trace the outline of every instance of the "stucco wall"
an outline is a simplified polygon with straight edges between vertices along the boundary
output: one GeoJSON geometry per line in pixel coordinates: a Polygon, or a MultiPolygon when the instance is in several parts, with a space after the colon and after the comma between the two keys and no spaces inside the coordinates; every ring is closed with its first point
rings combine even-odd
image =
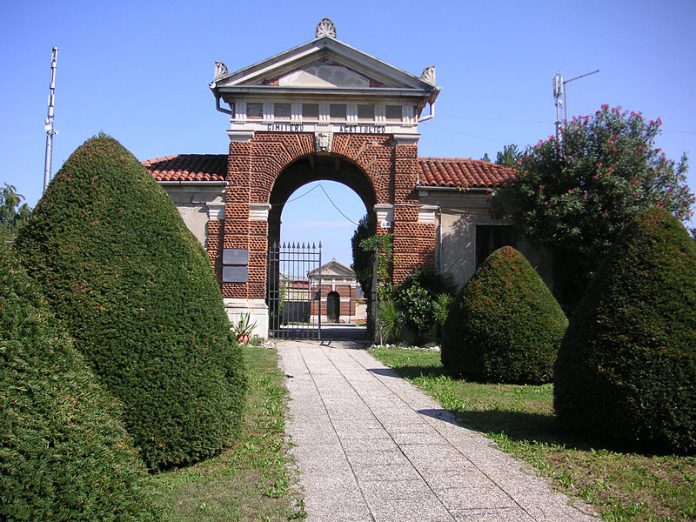
{"type": "MultiPolygon", "coordinates": [[[[437,235],[436,265],[441,273],[451,275],[455,283],[460,287],[472,277],[476,270],[476,225],[505,225],[509,223],[491,217],[490,206],[487,195],[482,193],[454,191],[425,191],[419,193],[422,204],[439,206],[439,215],[440,229],[437,235]]],[[[540,250],[534,248],[526,242],[518,239],[515,246],[523,253],[551,289],[553,283],[550,257],[540,250]]]]}
{"type": "Polygon", "coordinates": [[[164,185],[165,189],[187,226],[203,246],[207,249],[208,245],[208,220],[213,219],[222,219],[221,213],[224,212],[224,186],[216,186],[210,187],[181,185],[164,185]]]}

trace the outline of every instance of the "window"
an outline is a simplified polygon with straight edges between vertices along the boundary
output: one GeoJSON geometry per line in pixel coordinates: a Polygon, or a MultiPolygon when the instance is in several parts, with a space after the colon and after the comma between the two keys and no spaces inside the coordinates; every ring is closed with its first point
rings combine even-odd
{"type": "Polygon", "coordinates": [[[246,115],[248,119],[263,119],[263,103],[247,103],[246,108],[246,115]]]}
{"type": "Polygon", "coordinates": [[[358,120],[366,120],[373,121],[375,116],[375,109],[374,105],[359,104],[357,107],[358,113],[358,120]]]}
{"type": "Polygon", "coordinates": [[[330,104],[330,119],[333,121],[346,121],[346,104],[330,104]]]}
{"type": "Polygon", "coordinates": [[[386,105],[386,117],[387,121],[402,121],[402,109],[400,105],[386,105]]]}
{"type": "Polygon", "coordinates": [[[291,111],[291,103],[274,103],[274,115],[275,119],[290,119],[291,111]]]}
{"type": "Polygon", "coordinates": [[[493,251],[504,246],[514,246],[514,236],[512,227],[503,225],[476,225],[476,264],[477,268],[493,251]]]}
{"type": "Polygon", "coordinates": [[[302,104],[302,113],[303,119],[318,119],[319,115],[319,104],[302,104]]]}

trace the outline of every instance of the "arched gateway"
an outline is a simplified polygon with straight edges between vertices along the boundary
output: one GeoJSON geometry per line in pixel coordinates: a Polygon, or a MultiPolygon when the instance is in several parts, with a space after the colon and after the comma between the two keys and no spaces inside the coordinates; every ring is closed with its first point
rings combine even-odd
{"type": "MultiPolygon", "coordinates": [[[[485,190],[514,176],[513,170],[474,160],[418,159],[418,124],[432,117],[433,107],[440,90],[435,83],[435,67],[427,67],[420,76],[411,75],[337,40],[334,25],[326,18],[319,23],[314,40],[230,74],[223,63],[216,62],[214,81],[210,85],[218,110],[230,115],[228,155],[180,155],[143,162],[170,194],[188,225],[205,245],[221,281],[222,295],[231,318],[249,310],[258,325],[256,333],[264,337],[268,335],[267,278],[267,254],[270,243],[279,237],[281,211],[290,194],[305,183],[322,179],[336,180],[354,189],[375,217],[377,234],[393,233],[395,262],[393,278],[396,285],[418,267],[431,267],[437,260],[439,269],[445,271],[448,254],[454,260],[458,252],[444,253],[445,236],[463,234],[456,211],[447,231],[441,227],[448,203],[451,194],[468,188],[474,198],[467,203],[479,217],[468,222],[473,228],[456,240],[464,243],[476,232],[476,222],[487,222],[485,190]]],[[[468,253],[462,267],[469,277],[476,265],[468,253]]]]}

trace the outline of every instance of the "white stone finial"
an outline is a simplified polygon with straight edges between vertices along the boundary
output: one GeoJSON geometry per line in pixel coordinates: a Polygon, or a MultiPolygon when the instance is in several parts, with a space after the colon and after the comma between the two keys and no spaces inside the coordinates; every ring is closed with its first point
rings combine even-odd
{"type": "Polygon", "coordinates": [[[315,37],[318,38],[326,36],[333,38],[336,38],[336,28],[333,22],[328,18],[323,18],[318,24],[316,28],[315,37]]]}
{"type": "Polygon", "coordinates": [[[424,69],[420,77],[421,80],[428,83],[432,85],[436,85],[436,68],[433,64],[424,69]]]}
{"type": "Polygon", "coordinates": [[[226,66],[223,62],[217,61],[215,63],[215,71],[214,80],[217,80],[223,77],[228,75],[228,70],[226,66]]]}

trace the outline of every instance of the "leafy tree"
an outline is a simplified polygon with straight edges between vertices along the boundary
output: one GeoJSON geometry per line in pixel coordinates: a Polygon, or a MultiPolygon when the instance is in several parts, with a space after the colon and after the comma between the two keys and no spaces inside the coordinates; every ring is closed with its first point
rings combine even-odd
{"type": "Polygon", "coordinates": [[[483,157],[482,156],[481,161],[491,162],[491,160],[488,154],[489,153],[485,153],[483,157]]]}
{"type": "Polygon", "coordinates": [[[687,160],[684,155],[678,164],[668,158],[654,143],[660,131],[661,120],[647,121],[638,113],[604,106],[592,116],[574,118],[564,131],[561,145],[552,137],[528,149],[519,162],[517,182],[497,189],[492,199],[496,216],[512,218],[530,241],[549,250],[553,255],[557,295],[566,310],[572,310],[579,299],[601,260],[626,224],[640,211],[654,205],[665,208],[682,220],[689,219],[694,199],[686,183],[687,160]]]}
{"type": "Polygon", "coordinates": [[[455,293],[454,286],[450,279],[431,271],[418,270],[407,277],[405,281],[394,290],[394,299],[398,309],[401,313],[405,324],[415,336],[414,343],[419,344],[431,338],[433,333],[437,333],[437,327],[443,325],[448,311],[444,307],[449,305],[449,296],[455,293]]]}
{"type": "Polygon", "coordinates": [[[13,185],[5,184],[0,191],[0,240],[11,240],[15,235],[17,230],[28,220],[31,215],[31,210],[26,203],[22,203],[24,196],[17,193],[16,189],[13,185]]]}
{"type": "Polygon", "coordinates": [[[372,255],[372,251],[367,251],[361,247],[361,242],[369,237],[375,226],[370,226],[368,215],[366,215],[361,218],[355,231],[351,239],[351,244],[353,260],[352,267],[356,274],[356,280],[360,283],[364,296],[369,296],[371,287],[372,255]]]}
{"type": "Polygon", "coordinates": [[[518,146],[515,144],[512,144],[503,146],[503,150],[498,152],[497,154],[495,163],[501,165],[509,167],[517,167],[519,162],[523,156],[523,151],[519,150],[518,146]]]}
{"type": "Polygon", "coordinates": [[[626,228],[615,244],[577,307],[562,343],[554,371],[554,406],[563,426],[606,440],[640,446],[645,449],[672,452],[696,452],[696,246],[682,225],[664,209],[653,208],[639,214],[626,228]]]}
{"type": "Polygon", "coordinates": [[[101,134],[79,147],[64,164],[16,239],[16,248],[25,267],[40,284],[46,298],[106,387],[124,404],[123,421],[149,468],[159,469],[188,464],[215,454],[232,443],[239,426],[245,386],[242,354],[231,333],[220,291],[206,254],[185,225],[167,195],[135,157],[112,138],[101,134]]]}

